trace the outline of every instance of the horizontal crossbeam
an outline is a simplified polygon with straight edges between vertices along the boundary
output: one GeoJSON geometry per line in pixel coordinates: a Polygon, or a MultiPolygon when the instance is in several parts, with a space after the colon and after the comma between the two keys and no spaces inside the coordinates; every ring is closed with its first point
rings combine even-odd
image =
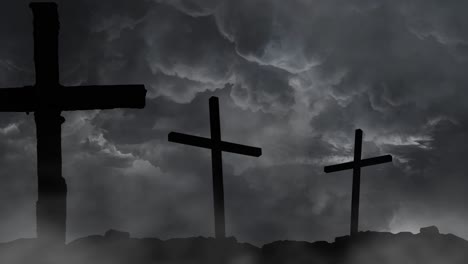
{"type": "Polygon", "coordinates": [[[30,86],[25,87],[17,88],[0,88],[0,112],[31,112],[35,111],[37,103],[36,102],[35,89],[30,86]]]}
{"type": "Polygon", "coordinates": [[[86,86],[56,87],[47,91],[41,90],[41,88],[30,86],[18,88],[4,88],[0,89],[0,112],[33,112],[42,108],[54,108],[61,111],[103,109],[126,108],[144,108],[146,91],[143,85],[105,85],[101,86],[86,86]]]}
{"type": "Polygon", "coordinates": [[[211,140],[207,138],[190,135],[176,132],[170,132],[168,136],[168,140],[171,142],[177,143],[194,146],[204,148],[211,149],[212,145],[211,140]]]}
{"type": "MultiPolygon", "coordinates": [[[[363,167],[375,165],[385,163],[391,162],[392,160],[392,156],[390,155],[383,155],[385,156],[381,156],[372,158],[364,159],[359,162],[359,167],[363,167]]],[[[326,166],[324,168],[324,172],[327,173],[335,172],[344,170],[353,169],[356,162],[353,161],[334,165],[326,166]]]]}
{"type": "Polygon", "coordinates": [[[100,86],[86,86],[64,87],[61,91],[62,96],[61,99],[60,108],[65,111],[70,110],[82,110],[103,109],[126,108],[136,108],[140,109],[144,108],[145,104],[146,89],[145,89],[144,85],[102,85],[100,86]]]}
{"type": "MultiPolygon", "coordinates": [[[[211,139],[207,138],[190,135],[185,134],[176,132],[170,132],[167,139],[171,142],[177,143],[199,147],[204,148],[211,149],[213,148],[213,144],[211,139]]],[[[258,157],[262,154],[261,148],[254,147],[222,141],[221,140],[220,145],[222,151],[234,153],[244,155],[258,157]]]]}

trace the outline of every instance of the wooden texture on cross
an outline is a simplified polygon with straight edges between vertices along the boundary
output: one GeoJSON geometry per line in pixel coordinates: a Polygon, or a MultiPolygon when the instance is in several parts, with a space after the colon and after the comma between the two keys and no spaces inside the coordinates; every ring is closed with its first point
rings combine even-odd
{"type": "Polygon", "coordinates": [[[352,190],[351,213],[350,235],[353,236],[357,235],[358,231],[359,221],[359,210],[360,188],[360,184],[361,168],[363,167],[375,165],[390,162],[392,161],[392,155],[387,155],[365,159],[361,159],[362,149],[362,141],[363,133],[361,129],[357,129],[355,132],[354,153],[353,161],[324,167],[324,172],[327,173],[353,169],[352,190]]]}
{"type": "Polygon", "coordinates": [[[211,138],[207,138],[190,135],[174,132],[169,133],[168,140],[172,142],[199,147],[209,149],[211,149],[212,165],[213,192],[214,202],[215,235],[216,238],[225,238],[225,219],[224,196],[222,161],[222,152],[229,152],[244,155],[257,157],[261,156],[262,152],[260,148],[243,145],[222,141],[221,134],[219,107],[219,101],[217,97],[212,97],[209,99],[210,121],[210,126],[211,138]]]}

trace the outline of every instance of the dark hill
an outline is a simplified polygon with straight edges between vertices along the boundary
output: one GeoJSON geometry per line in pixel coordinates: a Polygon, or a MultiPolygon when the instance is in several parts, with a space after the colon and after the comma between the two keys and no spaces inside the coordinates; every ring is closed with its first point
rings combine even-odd
{"type": "Polygon", "coordinates": [[[48,264],[121,264],[125,263],[138,264],[170,264],[174,263],[193,264],[197,263],[204,264],[216,263],[237,264],[294,264],[298,263],[319,264],[403,264],[407,263],[416,264],[468,264],[468,242],[451,234],[439,234],[436,227],[422,228],[420,233],[415,235],[407,232],[396,234],[380,232],[360,232],[356,238],[351,239],[347,236],[338,238],[332,243],[322,241],[313,243],[293,241],[279,241],[271,243],[259,248],[246,243],[238,243],[233,237],[221,241],[210,238],[197,237],[162,240],[154,238],[146,238],[140,239],[130,238],[129,234],[112,230],[107,232],[104,236],[98,235],[78,239],[61,248],[50,248],[39,245],[35,239],[22,239],[0,244],[0,263],[5,264],[41,263],[48,264]]]}

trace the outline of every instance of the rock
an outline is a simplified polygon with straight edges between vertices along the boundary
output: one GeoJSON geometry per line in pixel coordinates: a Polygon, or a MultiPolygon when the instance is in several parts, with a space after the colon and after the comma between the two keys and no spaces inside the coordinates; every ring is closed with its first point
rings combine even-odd
{"type": "Polygon", "coordinates": [[[346,242],[352,238],[348,235],[347,235],[345,236],[336,237],[334,241],[336,242],[334,243],[342,243],[346,242]]]}
{"type": "Polygon", "coordinates": [[[104,235],[106,239],[117,240],[121,240],[128,239],[130,238],[130,234],[129,232],[125,232],[112,229],[108,230],[104,235]]]}
{"type": "Polygon", "coordinates": [[[392,263],[431,264],[439,263],[448,264],[466,264],[468,259],[468,241],[453,235],[439,235],[436,227],[421,228],[421,234],[401,233],[395,235],[387,232],[360,232],[356,238],[345,237],[337,238],[338,243],[297,241],[278,241],[267,244],[260,248],[246,243],[238,243],[235,238],[218,239],[201,237],[177,238],[166,240],[151,238],[129,238],[129,233],[110,229],[104,236],[89,236],[70,243],[60,248],[48,248],[48,245],[41,245],[37,239],[19,240],[0,244],[0,263],[15,264],[27,264],[31,263],[44,264],[102,264],[106,263],[119,264],[151,264],[158,263],[173,264],[192,263],[215,264],[233,264],[237,263],[262,264],[296,264],[313,263],[320,264],[329,263],[388,264],[392,263]]]}
{"type": "Polygon", "coordinates": [[[425,235],[439,235],[440,233],[439,234],[439,229],[435,226],[430,226],[428,227],[420,228],[420,234],[425,235]]]}

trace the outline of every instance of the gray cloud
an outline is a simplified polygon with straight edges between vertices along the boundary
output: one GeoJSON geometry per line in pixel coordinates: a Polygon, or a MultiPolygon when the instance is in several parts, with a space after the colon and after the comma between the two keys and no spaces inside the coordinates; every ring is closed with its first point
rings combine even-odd
{"type": "MultiPolygon", "coordinates": [[[[421,225],[437,224],[443,232],[452,232],[467,238],[464,187],[466,182],[463,165],[466,119],[466,44],[464,4],[458,2],[396,1],[303,1],[221,1],[159,0],[155,1],[83,1],[73,2],[59,1],[61,22],[61,79],[67,85],[92,84],[144,83],[149,91],[146,108],[142,110],[93,111],[65,113],[67,120],[63,127],[64,174],[69,185],[69,237],[74,238],[115,228],[126,229],[136,235],[162,237],[212,235],[212,202],[209,151],[167,143],[167,132],[177,131],[204,136],[209,136],[208,98],[213,95],[220,97],[223,135],[224,139],[263,147],[263,155],[260,159],[224,154],[228,232],[246,241],[260,243],[278,239],[329,240],[348,231],[351,172],[324,175],[321,166],[351,158],[354,129],[360,127],[365,131],[364,157],[391,152],[395,158],[393,164],[364,170],[362,180],[361,229],[398,231],[403,230],[417,231],[421,225]]],[[[34,127],[32,115],[4,113],[0,121],[0,170],[4,200],[0,204],[0,240],[33,235],[34,204],[36,197],[34,127]]],[[[26,1],[6,1],[0,11],[0,87],[27,86],[34,82],[31,15],[26,1]]]]}

